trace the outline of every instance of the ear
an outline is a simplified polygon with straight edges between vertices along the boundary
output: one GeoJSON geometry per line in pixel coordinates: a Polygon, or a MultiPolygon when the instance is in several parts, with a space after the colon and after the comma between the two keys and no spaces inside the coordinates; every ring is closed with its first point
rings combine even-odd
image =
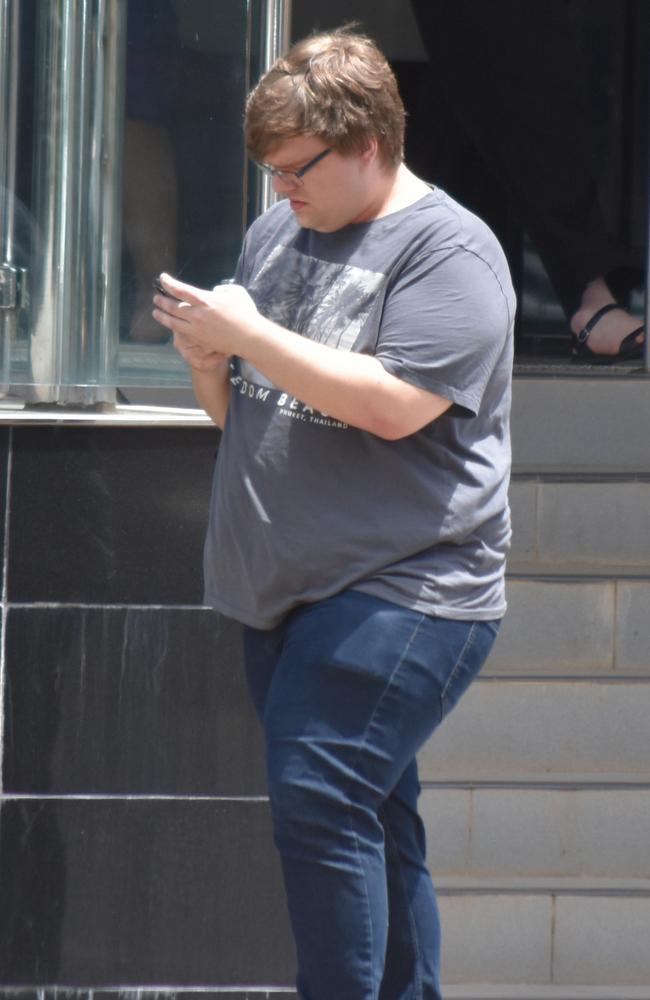
{"type": "Polygon", "coordinates": [[[376,136],[372,136],[367,139],[367,143],[366,147],[361,154],[361,157],[364,162],[370,163],[374,161],[378,154],[378,142],[376,136]]]}

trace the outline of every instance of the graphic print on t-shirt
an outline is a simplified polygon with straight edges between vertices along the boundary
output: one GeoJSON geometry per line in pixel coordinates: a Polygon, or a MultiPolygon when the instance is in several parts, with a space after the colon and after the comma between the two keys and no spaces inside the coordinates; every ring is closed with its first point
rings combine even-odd
{"type": "Polygon", "coordinates": [[[271,252],[259,272],[254,277],[248,288],[263,314],[286,328],[338,349],[350,351],[370,312],[378,292],[385,280],[385,275],[345,263],[334,263],[308,256],[290,247],[278,245],[271,252]]]}
{"type": "MultiPolygon", "coordinates": [[[[277,245],[268,256],[260,270],[248,285],[248,289],[262,314],[287,329],[339,350],[349,351],[353,346],[376,300],[377,294],[385,281],[385,275],[344,263],[335,263],[308,256],[290,247],[277,245]]],[[[246,361],[239,359],[231,383],[239,393],[262,403],[272,402],[290,415],[304,412],[313,423],[312,410],[278,390],[274,384],[246,361]]]]}

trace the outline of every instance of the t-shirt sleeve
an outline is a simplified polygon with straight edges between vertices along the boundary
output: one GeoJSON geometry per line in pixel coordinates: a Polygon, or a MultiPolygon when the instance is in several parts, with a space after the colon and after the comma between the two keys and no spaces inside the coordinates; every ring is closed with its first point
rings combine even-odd
{"type": "Polygon", "coordinates": [[[513,318],[507,299],[498,276],[488,262],[474,252],[462,246],[452,246],[416,256],[401,271],[386,292],[375,355],[390,374],[453,401],[461,409],[458,415],[476,415],[493,368],[503,349],[513,318]]]}

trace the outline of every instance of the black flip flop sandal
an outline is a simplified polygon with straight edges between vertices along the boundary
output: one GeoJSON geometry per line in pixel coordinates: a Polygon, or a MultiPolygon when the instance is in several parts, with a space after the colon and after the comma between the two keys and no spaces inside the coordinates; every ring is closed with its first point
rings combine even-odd
{"type": "Polygon", "coordinates": [[[601,318],[610,311],[622,308],[614,303],[610,303],[600,308],[578,334],[572,333],[572,360],[577,363],[606,365],[625,360],[643,359],[644,349],[644,344],[635,342],[636,338],[644,329],[643,325],[634,330],[623,339],[616,354],[610,355],[598,354],[590,349],[587,342],[591,332],[601,318]]]}

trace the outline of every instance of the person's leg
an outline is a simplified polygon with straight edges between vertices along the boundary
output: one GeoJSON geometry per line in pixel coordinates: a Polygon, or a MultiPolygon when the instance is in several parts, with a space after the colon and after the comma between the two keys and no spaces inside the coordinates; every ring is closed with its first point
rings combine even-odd
{"type": "MultiPolygon", "coordinates": [[[[296,611],[287,621],[275,669],[258,668],[263,682],[255,683],[255,664],[247,666],[259,702],[261,689],[267,691],[263,715],[266,738],[269,788],[276,843],[280,851],[299,964],[298,987],[304,1000],[377,1000],[385,962],[389,905],[383,826],[377,814],[420,747],[478,671],[491,647],[496,631],[494,623],[467,623],[430,618],[353,591],[296,611]]],[[[405,989],[404,1000],[440,1000],[435,982],[419,984],[419,971],[413,967],[412,981],[405,989]]],[[[436,956],[426,958],[437,966],[436,956]]]]}
{"type": "Polygon", "coordinates": [[[617,356],[623,350],[632,351],[635,356],[641,357],[644,337],[638,318],[632,315],[622,308],[618,308],[605,312],[603,308],[617,304],[616,300],[604,278],[602,277],[588,283],[583,293],[580,305],[570,319],[570,327],[575,339],[584,331],[586,337],[588,331],[588,352],[604,358],[617,356]]]}
{"type": "Polygon", "coordinates": [[[439,975],[441,928],[435,892],[426,864],[426,846],[424,826],[416,808],[420,789],[416,763],[413,759],[388,798],[380,808],[379,817],[384,828],[389,910],[389,926],[384,973],[380,993],[380,1000],[407,1000],[412,997],[440,995],[439,975]]]}

